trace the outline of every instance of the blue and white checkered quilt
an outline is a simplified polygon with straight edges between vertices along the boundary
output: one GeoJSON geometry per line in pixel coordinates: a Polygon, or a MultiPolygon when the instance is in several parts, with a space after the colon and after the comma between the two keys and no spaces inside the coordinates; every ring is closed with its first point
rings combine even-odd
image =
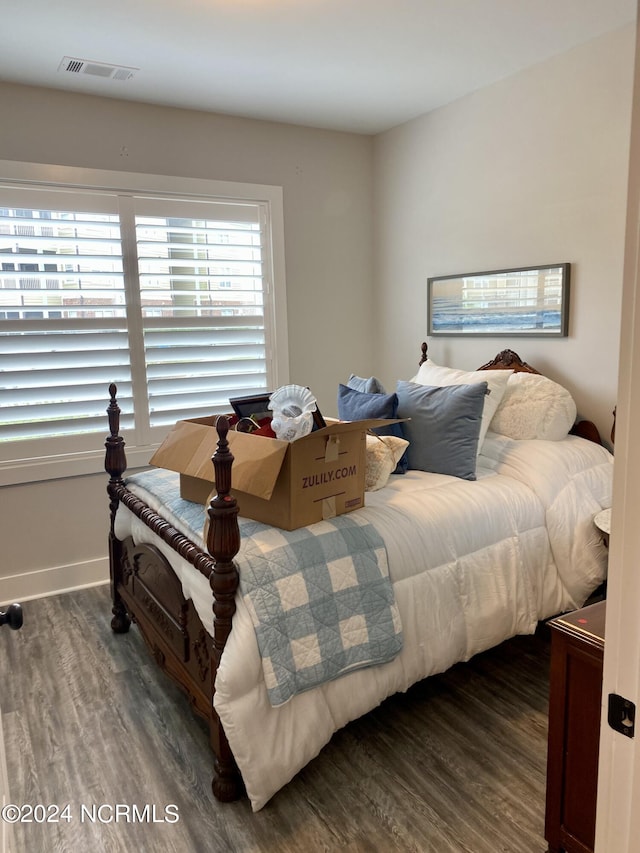
{"type": "MultiPolygon", "coordinates": [[[[287,531],[240,517],[241,549],[236,559],[240,578],[240,590],[253,620],[270,702],[275,706],[282,705],[294,695],[356,669],[388,662],[402,650],[402,633],[400,619],[388,573],[386,548],[378,532],[355,512],[292,531],[287,531]]],[[[162,469],[154,469],[131,476],[126,483],[152,506],[193,539],[201,542],[205,516],[205,507],[179,498],[178,474],[162,469]]]]}

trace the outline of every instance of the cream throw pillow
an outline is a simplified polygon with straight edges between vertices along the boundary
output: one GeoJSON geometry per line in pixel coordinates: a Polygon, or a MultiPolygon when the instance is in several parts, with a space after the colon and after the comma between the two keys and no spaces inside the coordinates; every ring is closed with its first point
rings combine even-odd
{"type": "Polygon", "coordinates": [[[569,391],[557,383],[541,375],[517,372],[509,379],[504,395],[490,426],[492,431],[514,439],[538,439],[556,441],[565,438],[576,420],[577,407],[569,391]]]}
{"type": "Polygon", "coordinates": [[[365,491],[371,491],[378,490],[386,485],[391,474],[395,469],[398,462],[409,444],[407,440],[395,436],[385,435],[380,436],[368,434],[366,438],[366,456],[365,491]]]}

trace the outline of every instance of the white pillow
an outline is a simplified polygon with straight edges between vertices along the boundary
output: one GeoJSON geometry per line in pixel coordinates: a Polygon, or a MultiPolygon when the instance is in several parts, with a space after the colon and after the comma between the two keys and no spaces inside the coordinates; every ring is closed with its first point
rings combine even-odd
{"type": "Polygon", "coordinates": [[[440,366],[434,363],[429,359],[421,365],[417,374],[411,381],[418,384],[442,387],[446,386],[487,382],[489,392],[485,397],[482,419],[478,441],[478,453],[480,452],[485,436],[493,417],[503,398],[509,379],[513,374],[514,370],[496,370],[466,371],[440,366]]]}
{"type": "Polygon", "coordinates": [[[398,462],[409,444],[407,440],[395,436],[387,435],[380,436],[367,434],[366,439],[366,456],[365,491],[373,491],[381,488],[386,485],[391,474],[395,469],[398,462]]]}
{"type": "Polygon", "coordinates": [[[561,440],[568,434],[576,419],[577,407],[569,391],[557,383],[541,375],[522,372],[515,372],[509,379],[502,401],[491,423],[491,431],[519,440],[526,439],[561,440]]]}

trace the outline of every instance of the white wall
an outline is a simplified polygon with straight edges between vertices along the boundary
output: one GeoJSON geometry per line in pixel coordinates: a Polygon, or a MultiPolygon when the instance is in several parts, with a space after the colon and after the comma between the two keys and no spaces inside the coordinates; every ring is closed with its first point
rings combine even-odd
{"type": "MultiPolygon", "coordinates": [[[[275,185],[283,186],[290,369],[290,381],[311,386],[326,414],[335,414],[337,384],[344,376],[345,365],[364,368],[373,360],[371,284],[372,280],[372,137],[333,132],[125,102],[0,83],[0,159],[275,185]]],[[[0,601],[26,597],[33,592],[72,585],[80,564],[88,582],[105,576],[107,515],[106,474],[0,489],[0,540],[3,544],[0,562],[0,601]],[[32,573],[27,582],[11,576],[32,573]]]]}
{"type": "Polygon", "coordinates": [[[572,266],[569,338],[553,339],[432,337],[429,349],[434,361],[467,369],[478,367],[506,347],[514,349],[529,363],[571,389],[582,415],[595,420],[603,435],[608,437],[616,394],[635,31],[633,24],[482,90],[375,138],[376,259],[377,356],[373,367],[382,380],[391,385],[400,374],[409,378],[427,331],[426,282],[429,276],[570,261],[572,266]]]}

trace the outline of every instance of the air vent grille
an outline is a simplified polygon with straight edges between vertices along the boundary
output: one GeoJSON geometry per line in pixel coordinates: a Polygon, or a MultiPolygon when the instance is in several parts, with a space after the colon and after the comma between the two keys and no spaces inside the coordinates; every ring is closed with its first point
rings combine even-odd
{"type": "Polygon", "coordinates": [[[67,71],[77,73],[81,71],[84,64],[82,61],[74,60],[70,60],[66,68],[67,71]]]}
{"type": "Polygon", "coordinates": [[[139,68],[123,66],[89,60],[68,57],[64,56],[58,67],[58,71],[75,74],[86,74],[99,77],[106,79],[111,79],[124,81],[132,78],[139,68]]]}

